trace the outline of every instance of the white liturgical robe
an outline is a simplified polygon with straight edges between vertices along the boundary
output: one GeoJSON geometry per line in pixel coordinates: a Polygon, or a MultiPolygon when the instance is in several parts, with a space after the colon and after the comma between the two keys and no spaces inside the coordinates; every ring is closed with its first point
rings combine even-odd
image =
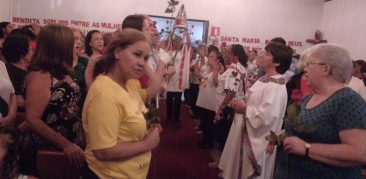
{"type": "MultiPolygon", "coordinates": [[[[264,137],[269,134],[271,130],[277,133],[281,130],[285,113],[287,102],[287,92],[285,84],[280,84],[272,82],[263,82],[258,79],[246,93],[247,105],[246,114],[248,118],[246,122],[249,137],[255,157],[258,163],[262,168],[261,175],[255,178],[264,179],[272,179],[275,161],[275,154],[269,155],[266,153],[266,149],[268,142],[264,137]]],[[[225,179],[237,179],[239,174],[240,151],[242,128],[244,117],[243,119],[243,114],[237,113],[232,124],[228,138],[218,167],[224,171],[223,175],[225,179]]],[[[243,150],[242,178],[247,179],[254,171],[246,153],[245,146],[242,146],[243,150]]],[[[282,75],[277,75],[270,77],[276,79],[283,78],[282,75]]]]}

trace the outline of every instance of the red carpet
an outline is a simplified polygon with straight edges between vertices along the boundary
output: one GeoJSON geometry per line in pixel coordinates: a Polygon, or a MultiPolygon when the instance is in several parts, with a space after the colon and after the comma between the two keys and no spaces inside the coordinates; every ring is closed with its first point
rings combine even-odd
{"type": "Polygon", "coordinates": [[[197,143],[201,140],[201,135],[195,134],[193,128],[194,124],[193,120],[189,117],[188,110],[183,104],[181,108],[181,115],[180,119],[181,123],[181,128],[175,129],[172,124],[165,121],[166,112],[165,109],[165,101],[161,101],[161,107],[160,109],[163,129],[164,129],[160,136],[160,144],[152,153],[152,159],[148,176],[147,179],[206,179],[217,178],[219,170],[208,167],[208,163],[212,160],[208,150],[199,148],[197,143]]]}

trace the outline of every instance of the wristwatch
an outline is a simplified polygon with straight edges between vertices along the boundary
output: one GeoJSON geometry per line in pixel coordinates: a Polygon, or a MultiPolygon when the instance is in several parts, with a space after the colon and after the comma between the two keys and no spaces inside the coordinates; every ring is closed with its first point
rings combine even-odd
{"type": "Polygon", "coordinates": [[[311,147],[311,144],[307,143],[305,145],[306,150],[305,155],[307,157],[309,157],[309,151],[311,147]]]}

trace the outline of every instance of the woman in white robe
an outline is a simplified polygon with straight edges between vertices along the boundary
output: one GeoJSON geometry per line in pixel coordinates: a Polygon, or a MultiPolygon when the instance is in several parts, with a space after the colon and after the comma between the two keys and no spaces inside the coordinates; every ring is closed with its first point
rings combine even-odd
{"type": "Polygon", "coordinates": [[[234,140],[238,144],[234,153],[234,149],[228,157],[232,161],[224,163],[220,162],[220,166],[226,164],[225,168],[232,168],[228,171],[224,170],[223,177],[228,179],[232,179],[243,178],[241,179],[254,178],[267,179],[272,178],[274,168],[275,156],[266,154],[266,149],[268,142],[265,138],[271,131],[278,132],[281,130],[287,102],[287,93],[285,83],[282,74],[287,71],[291,63],[291,57],[292,53],[290,48],[284,45],[276,43],[271,43],[266,46],[266,53],[262,58],[258,59],[257,64],[265,70],[266,75],[260,78],[251,88],[247,90],[246,97],[246,102],[242,101],[236,101],[233,106],[237,112],[235,118],[235,122],[240,121],[241,125],[232,125],[232,130],[238,132],[233,135],[231,130],[229,136],[236,136],[229,140],[234,140]]]}

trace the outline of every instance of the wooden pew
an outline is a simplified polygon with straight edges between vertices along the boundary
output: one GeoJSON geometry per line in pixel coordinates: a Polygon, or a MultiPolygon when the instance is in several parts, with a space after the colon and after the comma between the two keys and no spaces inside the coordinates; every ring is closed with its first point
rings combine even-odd
{"type": "Polygon", "coordinates": [[[39,151],[37,157],[37,169],[40,175],[40,178],[45,179],[80,179],[80,176],[81,170],[75,167],[70,163],[68,159],[64,154],[64,153],[56,151],[39,151]]]}

